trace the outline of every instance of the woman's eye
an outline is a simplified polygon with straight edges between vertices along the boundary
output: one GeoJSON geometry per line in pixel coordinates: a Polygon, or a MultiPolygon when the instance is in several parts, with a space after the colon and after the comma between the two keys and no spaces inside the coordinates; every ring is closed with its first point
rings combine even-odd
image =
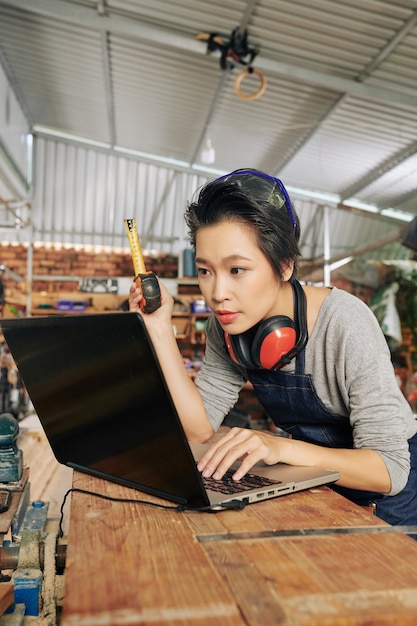
{"type": "Polygon", "coordinates": [[[202,276],[205,276],[209,274],[209,270],[205,269],[207,268],[198,267],[197,269],[197,273],[202,276]]]}
{"type": "Polygon", "coordinates": [[[234,274],[240,274],[244,273],[245,269],[240,267],[235,267],[231,269],[231,273],[234,274]]]}

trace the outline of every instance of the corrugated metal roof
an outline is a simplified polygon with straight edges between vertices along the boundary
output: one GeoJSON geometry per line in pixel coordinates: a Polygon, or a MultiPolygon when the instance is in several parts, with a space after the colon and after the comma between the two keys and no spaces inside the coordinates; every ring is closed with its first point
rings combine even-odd
{"type": "MultiPolygon", "coordinates": [[[[143,246],[148,249],[179,254],[188,244],[187,232],[183,216],[187,203],[198,189],[208,180],[207,176],[141,162],[137,159],[113,155],[83,146],[47,139],[39,138],[36,145],[36,158],[40,172],[49,173],[37,179],[33,216],[35,238],[39,241],[69,243],[76,241],[88,245],[127,247],[124,219],[132,216],[136,219],[143,246]]],[[[394,240],[400,225],[386,220],[375,220],[369,213],[356,215],[349,228],[354,241],[347,238],[346,228],[347,210],[333,208],[301,196],[294,192],[293,197],[294,205],[303,226],[301,244],[304,266],[325,256],[324,244],[326,223],[324,212],[328,212],[332,257],[340,259],[369,246],[369,242],[381,241],[381,246],[387,237],[394,240]]],[[[408,254],[405,248],[390,250],[395,258],[407,258],[408,254]]]]}
{"type": "MultiPolygon", "coordinates": [[[[0,0],[0,61],[4,73],[36,139],[36,186],[32,204],[36,236],[52,241],[76,241],[120,245],[124,236],[122,215],[132,207],[139,217],[148,243],[171,251],[184,244],[183,209],[193,190],[208,177],[240,167],[254,167],[279,176],[292,191],[304,225],[303,255],[310,260],[323,255],[322,205],[330,206],[331,257],[337,257],[395,236],[401,224],[382,215],[392,208],[417,216],[417,0],[228,0],[95,0],[0,0]],[[266,76],[267,88],[257,100],[237,96],[234,81],[245,66],[235,62],[235,69],[221,70],[219,50],[207,55],[207,42],[194,40],[197,33],[215,33],[227,44],[234,29],[247,30],[250,46],[259,49],[252,66],[266,76]],[[204,169],[199,153],[208,135],[216,149],[216,160],[210,172],[204,169]],[[361,202],[375,207],[372,213],[346,209],[361,202]],[[100,149],[91,145],[101,141],[100,149]]],[[[242,96],[259,88],[258,76],[250,75],[241,82],[242,96]]],[[[4,184],[4,166],[0,184],[0,197],[16,198],[17,184],[4,184]]],[[[0,146],[5,146],[5,137],[0,128],[0,146]]],[[[9,165],[22,160],[20,156],[8,160],[9,165]]]]}

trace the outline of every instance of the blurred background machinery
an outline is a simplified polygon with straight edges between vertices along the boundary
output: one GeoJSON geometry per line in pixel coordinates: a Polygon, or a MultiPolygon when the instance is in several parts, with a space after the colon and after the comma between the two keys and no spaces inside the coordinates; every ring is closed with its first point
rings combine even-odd
{"type": "Polygon", "coordinates": [[[48,515],[49,503],[39,500],[31,501],[30,491],[29,468],[25,465],[22,451],[17,445],[19,425],[15,416],[9,413],[1,413],[0,418],[0,626],[23,626],[27,624],[36,624],[47,626],[54,626],[59,623],[59,615],[63,600],[63,575],[65,567],[66,541],[60,537],[60,528],[59,519],[50,519],[48,515]]]}

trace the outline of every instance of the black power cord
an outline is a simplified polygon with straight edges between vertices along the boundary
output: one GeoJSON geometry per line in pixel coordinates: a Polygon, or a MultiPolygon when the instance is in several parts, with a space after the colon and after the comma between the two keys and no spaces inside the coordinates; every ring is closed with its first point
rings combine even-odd
{"type": "Polygon", "coordinates": [[[124,503],[139,504],[145,505],[168,510],[173,510],[179,512],[187,511],[216,513],[222,510],[236,509],[241,510],[246,507],[247,501],[233,500],[215,505],[210,505],[199,507],[193,507],[185,505],[166,505],[146,500],[126,498],[118,498],[78,488],[70,488],[65,494],[60,509],[60,516],[58,537],[63,537],[63,527],[64,509],[68,496],[72,493],[79,493],[103,499],[108,501],[124,503]]]}

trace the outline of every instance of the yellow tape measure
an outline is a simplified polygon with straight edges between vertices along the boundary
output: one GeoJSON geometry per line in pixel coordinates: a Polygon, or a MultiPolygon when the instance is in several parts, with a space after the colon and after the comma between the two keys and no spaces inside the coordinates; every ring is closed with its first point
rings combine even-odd
{"type": "Polygon", "coordinates": [[[131,252],[134,268],[135,276],[146,273],[146,270],[143,257],[141,246],[137,229],[136,224],[136,220],[133,218],[124,220],[129,241],[131,252]]]}
{"type": "Polygon", "coordinates": [[[128,236],[134,268],[136,284],[140,284],[142,292],[142,298],[139,304],[140,309],[145,313],[152,313],[161,306],[161,294],[158,279],[154,272],[147,272],[145,266],[140,242],[136,226],[136,222],[134,218],[124,220],[128,236]]]}

